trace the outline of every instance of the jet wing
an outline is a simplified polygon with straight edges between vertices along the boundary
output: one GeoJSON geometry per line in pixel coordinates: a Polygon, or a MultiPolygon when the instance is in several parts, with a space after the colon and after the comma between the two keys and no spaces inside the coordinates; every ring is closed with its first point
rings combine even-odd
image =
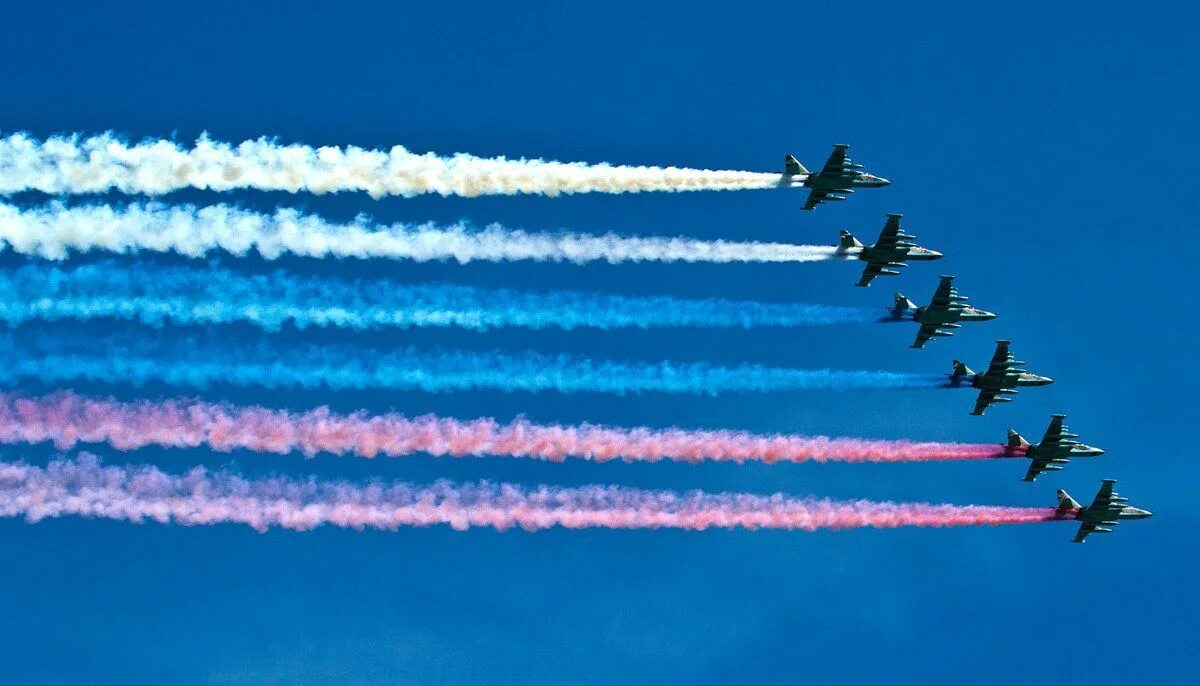
{"type": "Polygon", "coordinates": [[[932,339],[939,330],[939,326],[931,323],[922,323],[917,334],[914,342],[911,347],[916,348],[922,348],[928,341],[932,339]]]}
{"type": "Polygon", "coordinates": [[[1009,351],[1009,341],[1002,340],[997,342],[997,346],[993,357],[989,365],[986,375],[990,377],[994,376],[1001,377],[1007,375],[1008,371],[1012,368],[1014,359],[1009,351]]]}
{"type": "Polygon", "coordinates": [[[846,152],[849,146],[840,144],[835,144],[834,149],[821,171],[821,175],[836,176],[841,176],[853,171],[852,163],[846,152]]]}
{"type": "Polygon", "coordinates": [[[1062,442],[1065,432],[1064,419],[1064,415],[1053,415],[1052,420],[1040,444],[1044,449],[1048,448],[1056,451],[1058,446],[1062,442]]]}
{"type": "Polygon", "coordinates": [[[1023,478],[1023,481],[1032,482],[1042,473],[1049,464],[1049,459],[1035,459],[1028,469],[1026,474],[1023,478]]]}
{"type": "Polygon", "coordinates": [[[958,296],[953,286],[953,277],[943,276],[932,298],[928,310],[944,311],[963,301],[964,297],[958,296]]]}
{"type": "Polygon", "coordinates": [[[1085,510],[1087,520],[1082,523],[1073,542],[1083,542],[1088,535],[1098,532],[1107,533],[1112,531],[1110,527],[1118,525],[1121,512],[1126,506],[1127,499],[1119,495],[1115,490],[1116,479],[1105,479],[1091,504],[1085,510]]]}
{"type": "Polygon", "coordinates": [[[998,392],[993,389],[982,389],[979,394],[973,411],[970,414],[977,416],[982,415],[987,408],[996,403],[998,392]]]}
{"type": "Polygon", "coordinates": [[[841,201],[846,199],[844,193],[851,192],[852,181],[857,177],[860,166],[853,163],[846,154],[847,145],[834,145],[834,149],[827,161],[819,173],[809,177],[810,181],[815,179],[822,182],[812,189],[802,209],[811,210],[824,201],[841,201]]]}
{"type": "Polygon", "coordinates": [[[1009,350],[1009,341],[1003,340],[997,342],[997,346],[993,357],[986,372],[977,376],[977,380],[985,384],[981,390],[973,415],[981,415],[984,409],[998,402],[1010,400],[1006,397],[1000,401],[997,397],[1002,394],[1015,393],[1015,389],[1006,387],[1011,375],[1010,370],[1015,367],[1015,361],[1009,350]]]}
{"type": "Polygon", "coordinates": [[[900,226],[900,214],[890,214],[877,240],[866,254],[868,263],[858,284],[860,286],[868,286],[871,280],[880,275],[888,267],[907,267],[903,262],[883,259],[876,256],[883,255],[895,256],[902,259],[907,252],[907,245],[901,247],[899,241],[914,238],[903,233],[900,226]]]}
{"type": "Polygon", "coordinates": [[[892,214],[888,218],[873,248],[891,250],[895,249],[901,238],[902,234],[900,223],[900,215],[892,214]]]}
{"type": "Polygon", "coordinates": [[[1119,512],[1124,506],[1125,499],[1115,492],[1115,486],[1116,480],[1112,479],[1104,479],[1101,487],[1088,509],[1091,512],[1099,514],[1106,512],[1119,512]]]}
{"type": "Polygon", "coordinates": [[[892,263],[870,259],[867,265],[864,269],[857,286],[868,286],[873,279],[881,274],[885,266],[888,266],[892,263]]]}
{"type": "MultiPolygon", "coordinates": [[[[825,190],[812,189],[802,209],[805,210],[811,210],[824,201],[830,198],[829,192],[825,190]]],[[[841,196],[834,196],[839,200],[845,199],[841,196]]]]}
{"type": "Polygon", "coordinates": [[[1083,543],[1088,536],[1097,530],[1097,525],[1092,523],[1082,523],[1079,528],[1076,535],[1072,540],[1072,542],[1083,543]]]}
{"type": "Polygon", "coordinates": [[[1034,460],[1023,480],[1032,482],[1044,471],[1058,471],[1062,469],[1061,465],[1070,462],[1065,455],[1069,455],[1071,442],[1067,439],[1075,435],[1068,434],[1064,423],[1065,415],[1053,415],[1045,434],[1038,446],[1039,457],[1034,460]]]}

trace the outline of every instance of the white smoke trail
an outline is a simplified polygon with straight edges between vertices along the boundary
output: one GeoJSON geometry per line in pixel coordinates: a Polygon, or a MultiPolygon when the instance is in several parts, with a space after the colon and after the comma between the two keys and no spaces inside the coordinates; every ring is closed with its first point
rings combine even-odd
{"type": "Polygon", "coordinates": [[[788,183],[783,174],[641,166],[621,166],[522,159],[482,158],[460,153],[448,157],[413,153],[398,145],[386,151],[364,149],[353,146],[315,148],[299,144],[283,145],[266,138],[231,145],[201,136],[190,149],[168,140],[149,140],[132,145],[109,133],[86,138],[75,135],[38,140],[19,133],[0,139],[0,195],[32,190],[55,194],[103,193],[112,190],[156,196],[187,187],[218,191],[245,189],[320,194],[362,190],[374,198],[431,194],[464,196],[530,194],[555,195],[596,192],[620,192],[768,189],[788,183]]]}
{"type": "Polygon", "coordinates": [[[465,225],[438,227],[431,224],[376,226],[361,216],[349,224],[336,224],[286,208],[269,215],[221,205],[199,208],[190,205],[134,204],[118,208],[103,205],[71,207],[56,201],[44,207],[25,209],[0,203],[0,243],[21,254],[57,260],[65,259],[72,251],[83,253],[100,250],[123,254],[143,251],[201,257],[218,250],[239,256],[255,251],[270,261],[286,254],[316,258],[347,258],[471,262],[544,261],[583,264],[590,262],[788,263],[829,260],[838,256],[836,247],[754,242],[707,241],[680,237],[631,237],[614,234],[532,233],[491,225],[481,230],[465,225]]]}

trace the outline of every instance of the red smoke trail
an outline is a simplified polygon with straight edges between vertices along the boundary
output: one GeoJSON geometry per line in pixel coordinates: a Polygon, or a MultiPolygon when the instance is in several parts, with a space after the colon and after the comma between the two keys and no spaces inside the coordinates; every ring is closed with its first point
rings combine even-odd
{"type": "Polygon", "coordinates": [[[983,459],[1005,457],[1004,447],[999,444],[934,443],[779,435],[757,435],[743,432],[579,426],[539,425],[520,419],[504,425],[491,418],[465,421],[427,416],[410,418],[399,415],[334,414],[326,408],[299,413],[256,407],[240,407],[189,400],[125,403],[110,399],[89,399],[67,391],[30,399],[0,391],[0,443],[52,441],[63,450],[78,442],[107,443],[123,451],[147,446],[186,447],[206,446],[221,452],[242,449],[271,453],[299,452],[311,456],[318,453],[398,456],[421,452],[440,456],[497,455],[539,458],[557,462],[573,456],[601,462],[617,459],[629,461],[727,461],[800,462],[807,461],[890,462],[983,459]]]}
{"type": "Polygon", "coordinates": [[[632,529],[675,528],[693,530],[724,528],[809,530],[863,527],[952,526],[1041,522],[1067,518],[1055,509],[796,499],[782,495],[762,496],[748,494],[652,491],[611,486],[564,488],[550,486],[526,487],[492,483],[458,484],[442,481],[426,486],[398,483],[352,484],[338,481],[292,480],[283,478],[245,479],[232,474],[196,468],[182,475],[170,475],[150,466],[125,467],[101,466],[94,456],[84,454],[76,461],[54,461],[45,468],[0,462],[0,517],[23,516],[29,521],[72,515],[138,522],[151,521],[188,525],[242,523],[261,531],[274,527],[304,531],[326,524],[340,527],[395,530],[400,527],[447,524],[458,531],[482,526],[503,530],[515,527],[533,531],[554,527],[632,529]]]}

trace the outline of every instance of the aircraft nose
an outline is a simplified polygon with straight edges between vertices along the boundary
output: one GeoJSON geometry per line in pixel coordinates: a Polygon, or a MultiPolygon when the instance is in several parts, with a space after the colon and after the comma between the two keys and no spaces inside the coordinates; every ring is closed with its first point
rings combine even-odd
{"type": "Polygon", "coordinates": [[[1153,512],[1144,509],[1138,508],[1133,508],[1135,515],[1139,518],[1148,518],[1153,516],[1153,512]]]}
{"type": "Polygon", "coordinates": [[[876,176],[875,179],[879,186],[886,186],[891,185],[892,181],[883,177],[876,176]]]}
{"type": "Polygon", "coordinates": [[[932,250],[928,250],[927,254],[929,255],[931,259],[941,259],[945,255],[938,251],[932,250]]]}

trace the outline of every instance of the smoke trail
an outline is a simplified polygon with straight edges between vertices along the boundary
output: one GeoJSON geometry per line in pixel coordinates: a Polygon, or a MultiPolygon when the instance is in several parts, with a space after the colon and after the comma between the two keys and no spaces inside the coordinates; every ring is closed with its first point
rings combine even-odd
{"type": "Polygon", "coordinates": [[[484,482],[463,485],[441,480],[429,485],[375,482],[364,486],[340,481],[297,480],[282,478],[246,479],[230,473],[196,468],[182,475],[171,475],[151,466],[125,467],[101,466],[94,456],[83,454],[75,461],[56,461],[43,468],[17,463],[0,463],[0,517],[24,516],[28,522],[71,515],[136,522],[149,521],[187,525],[241,523],[262,531],[275,527],[303,531],[326,525],[349,528],[395,530],[401,527],[447,524],[457,531],[483,526],[503,530],[518,527],[532,532],[555,527],[629,529],[676,528],[690,530],[724,528],[805,530],[911,526],[936,527],[1044,522],[1067,518],[1056,509],[797,499],[782,495],[654,491],[614,486],[532,487],[484,482]]]}
{"type": "Polygon", "coordinates": [[[360,330],[384,327],[460,327],[479,330],[500,327],[550,328],[685,327],[738,327],[824,325],[871,321],[874,315],[868,309],[804,304],[774,304],[720,300],[690,300],[667,297],[626,297],[567,291],[540,293],[480,289],[442,284],[410,285],[387,280],[347,280],[321,276],[301,277],[279,270],[266,275],[246,275],[214,266],[204,269],[142,265],[124,267],[108,261],[69,269],[34,263],[15,269],[0,269],[0,320],[15,325],[31,319],[89,319],[101,317],[129,319],[156,326],[168,321],[185,324],[219,324],[244,321],[275,332],[287,321],[299,327],[330,326],[360,330]]]}
{"type": "Polygon", "coordinates": [[[887,462],[933,461],[1004,458],[1003,446],[996,444],[935,443],[789,435],[757,435],[745,432],[610,427],[588,424],[573,426],[535,424],[520,418],[506,425],[489,418],[464,421],[428,415],[412,418],[393,413],[371,416],[364,413],[340,415],[323,408],[301,413],[188,400],[124,403],[108,398],[96,400],[65,391],[31,399],[0,391],[0,443],[52,442],[60,449],[69,449],[79,443],[107,443],[122,451],[152,446],[175,448],[207,447],[222,453],[238,449],[280,454],[299,452],[311,457],[321,452],[364,457],[409,455],[417,452],[453,457],[495,455],[562,461],[570,456],[601,462],[615,460],[642,461],[802,462],[806,461],[887,462]]]}
{"type": "Polygon", "coordinates": [[[482,158],[460,153],[447,157],[413,153],[398,145],[387,151],[298,145],[282,145],[266,138],[231,145],[201,136],[190,150],[168,140],[150,140],[131,146],[110,133],[82,139],[78,136],[53,137],[40,141],[19,133],[0,139],[0,195],[32,190],[53,194],[103,193],[112,190],[133,194],[159,195],[184,188],[224,191],[247,189],[319,194],[362,190],[374,198],[431,194],[465,196],[531,194],[552,195],[583,193],[765,189],[789,185],[783,174],[560,162],[528,159],[482,158]]]}
{"type": "Polygon", "coordinates": [[[277,345],[268,339],[233,347],[188,336],[173,341],[165,351],[156,339],[111,335],[81,336],[49,331],[35,337],[0,335],[0,382],[12,383],[30,377],[53,383],[80,379],[139,385],[152,382],[203,388],[213,383],[281,388],[385,389],[439,392],[485,389],[512,391],[602,392],[611,393],[661,392],[672,393],[774,392],[814,389],[833,390],[938,388],[948,385],[943,375],[920,375],[874,371],[808,370],[757,366],[717,367],[702,363],[683,364],[603,361],[526,352],[513,354],[452,351],[422,352],[408,347],[384,353],[352,346],[277,345]]]}
{"type": "Polygon", "coordinates": [[[286,208],[269,215],[221,205],[199,208],[190,205],[132,204],[117,209],[106,205],[69,207],[58,201],[39,208],[25,209],[0,203],[0,247],[6,244],[18,253],[56,260],[66,259],[70,251],[104,250],[117,253],[172,252],[196,258],[217,250],[240,256],[255,250],[269,261],[286,254],[317,258],[372,258],[419,261],[545,261],[581,264],[599,261],[614,263],[641,262],[771,263],[820,261],[838,258],[836,247],[753,242],[708,241],[678,237],[631,237],[614,234],[530,233],[493,224],[481,230],[465,225],[438,227],[431,224],[376,226],[361,216],[349,224],[336,224],[286,208]]]}

